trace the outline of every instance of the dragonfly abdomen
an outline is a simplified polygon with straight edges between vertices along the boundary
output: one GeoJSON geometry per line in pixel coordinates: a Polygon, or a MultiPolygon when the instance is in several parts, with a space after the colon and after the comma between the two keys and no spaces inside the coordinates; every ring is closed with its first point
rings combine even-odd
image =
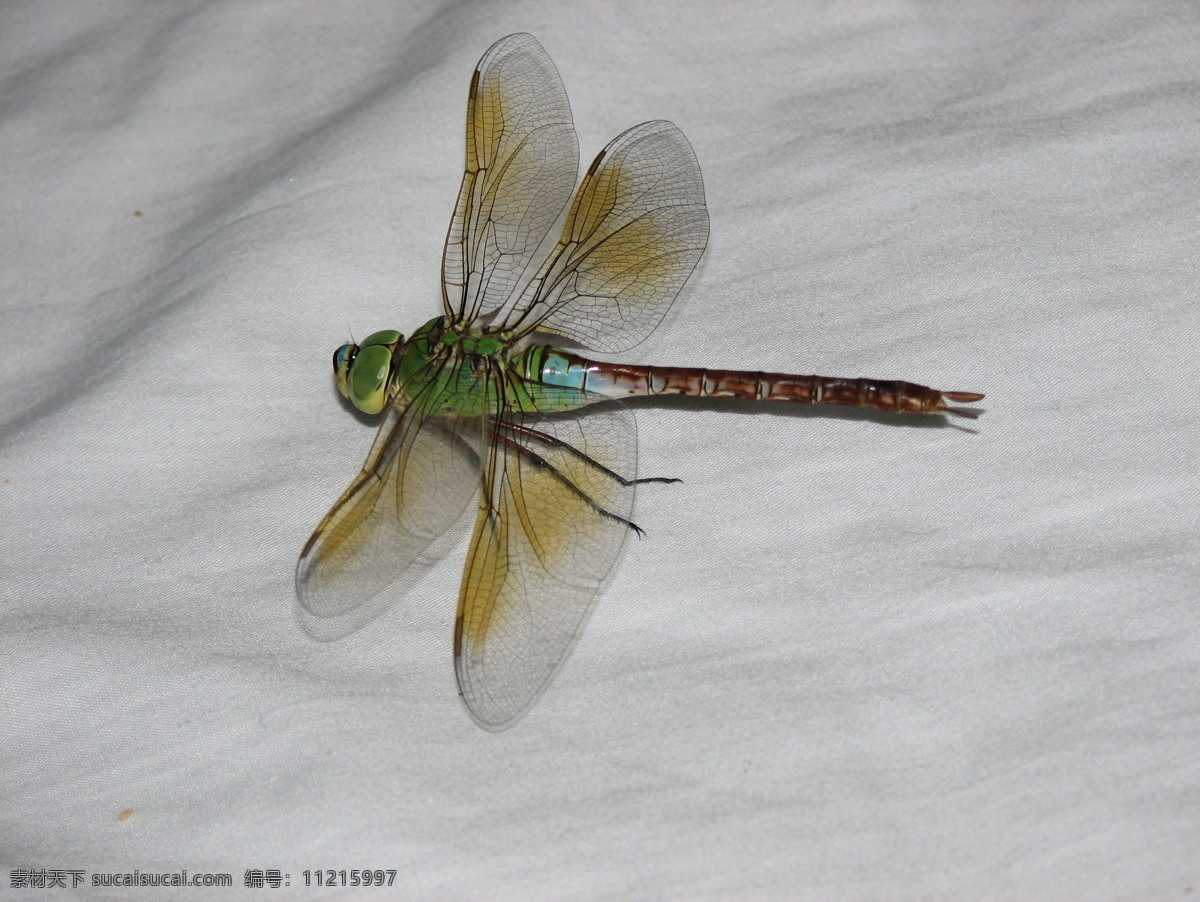
{"type": "Polygon", "coordinates": [[[566,386],[615,399],[656,395],[677,395],[699,397],[719,397],[804,404],[828,404],[869,407],[891,412],[935,414],[940,413],[972,414],[947,406],[947,401],[969,403],[983,399],[983,394],[964,392],[945,392],[910,382],[885,380],[698,368],[644,366],[592,361],[555,348],[543,347],[531,350],[528,361],[533,366],[527,377],[548,384],[566,386]]]}

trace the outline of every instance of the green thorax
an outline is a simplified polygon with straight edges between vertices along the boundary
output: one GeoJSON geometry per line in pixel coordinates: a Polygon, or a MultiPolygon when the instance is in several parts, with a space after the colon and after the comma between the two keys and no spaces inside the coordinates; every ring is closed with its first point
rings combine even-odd
{"type": "Polygon", "coordinates": [[[508,369],[509,347],[501,337],[480,327],[466,329],[447,324],[444,317],[437,317],[421,327],[405,344],[394,374],[396,391],[402,395],[403,403],[420,405],[430,414],[452,414],[466,416],[480,416],[499,410],[501,393],[497,376],[508,369]]]}

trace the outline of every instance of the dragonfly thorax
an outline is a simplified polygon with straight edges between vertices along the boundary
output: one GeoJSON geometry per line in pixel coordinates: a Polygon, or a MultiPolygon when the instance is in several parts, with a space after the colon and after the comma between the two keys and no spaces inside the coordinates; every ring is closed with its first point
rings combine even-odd
{"type": "Polygon", "coordinates": [[[502,365],[507,363],[513,343],[513,334],[496,331],[484,326],[463,323],[446,326],[444,317],[438,317],[416,334],[420,334],[432,326],[431,337],[447,347],[457,347],[464,355],[490,359],[502,365]]]}
{"type": "Polygon", "coordinates": [[[418,329],[404,346],[395,369],[395,389],[405,402],[416,403],[430,414],[478,416],[495,410],[503,390],[498,381],[498,375],[506,369],[513,352],[510,336],[479,325],[452,321],[445,317],[437,317],[418,329]]]}

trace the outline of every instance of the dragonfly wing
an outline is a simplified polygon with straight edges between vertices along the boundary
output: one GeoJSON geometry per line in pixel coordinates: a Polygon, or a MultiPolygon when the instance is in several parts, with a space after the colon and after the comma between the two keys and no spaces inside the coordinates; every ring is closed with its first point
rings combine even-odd
{"type": "Polygon", "coordinates": [[[632,414],[619,408],[591,410],[571,418],[515,417],[495,426],[483,493],[462,583],[455,637],[455,661],[460,690],[471,714],[480,725],[497,731],[511,724],[538,698],[568,654],[631,527],[629,521],[635,488],[612,477],[613,472],[632,478],[636,460],[636,435],[632,414]]]}
{"type": "Polygon", "coordinates": [[[314,617],[347,623],[348,629],[313,624],[318,638],[332,638],[361,626],[370,617],[354,616],[366,609],[375,615],[381,611],[370,603],[460,517],[479,482],[480,463],[484,450],[479,441],[479,422],[425,417],[414,403],[406,408],[391,407],[361,473],[329,512],[306,544],[296,568],[296,591],[303,610],[314,617]]]}
{"type": "Polygon", "coordinates": [[[683,133],[669,121],[650,121],[631,128],[614,139],[596,158],[578,189],[559,242],[517,304],[505,325],[526,332],[537,330],[568,337],[595,351],[623,352],[642,341],[659,324],[702,255],[707,242],[709,226],[702,178],[695,155],[683,133]]]}
{"type": "Polygon", "coordinates": [[[471,80],[466,129],[466,168],[445,246],[443,261],[443,294],[445,313],[453,320],[469,320],[504,305],[522,282],[537,250],[568,201],[578,172],[578,145],[568,100],[557,70],[540,44],[529,34],[513,34],[495,43],[481,59],[471,80]]]}

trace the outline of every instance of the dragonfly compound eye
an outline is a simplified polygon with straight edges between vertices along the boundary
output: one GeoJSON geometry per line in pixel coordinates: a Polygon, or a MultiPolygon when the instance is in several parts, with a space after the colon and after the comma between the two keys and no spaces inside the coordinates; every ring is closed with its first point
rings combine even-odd
{"type": "Polygon", "coordinates": [[[358,350],[358,345],[347,343],[338,348],[333,355],[333,364],[336,386],[343,397],[349,398],[349,391],[347,381],[348,372],[356,357],[358,350]]]}
{"type": "Polygon", "coordinates": [[[382,411],[388,400],[387,390],[395,351],[402,341],[402,336],[394,330],[384,330],[373,334],[363,341],[348,364],[346,372],[346,397],[358,408],[367,414],[376,414],[382,411]]]}

